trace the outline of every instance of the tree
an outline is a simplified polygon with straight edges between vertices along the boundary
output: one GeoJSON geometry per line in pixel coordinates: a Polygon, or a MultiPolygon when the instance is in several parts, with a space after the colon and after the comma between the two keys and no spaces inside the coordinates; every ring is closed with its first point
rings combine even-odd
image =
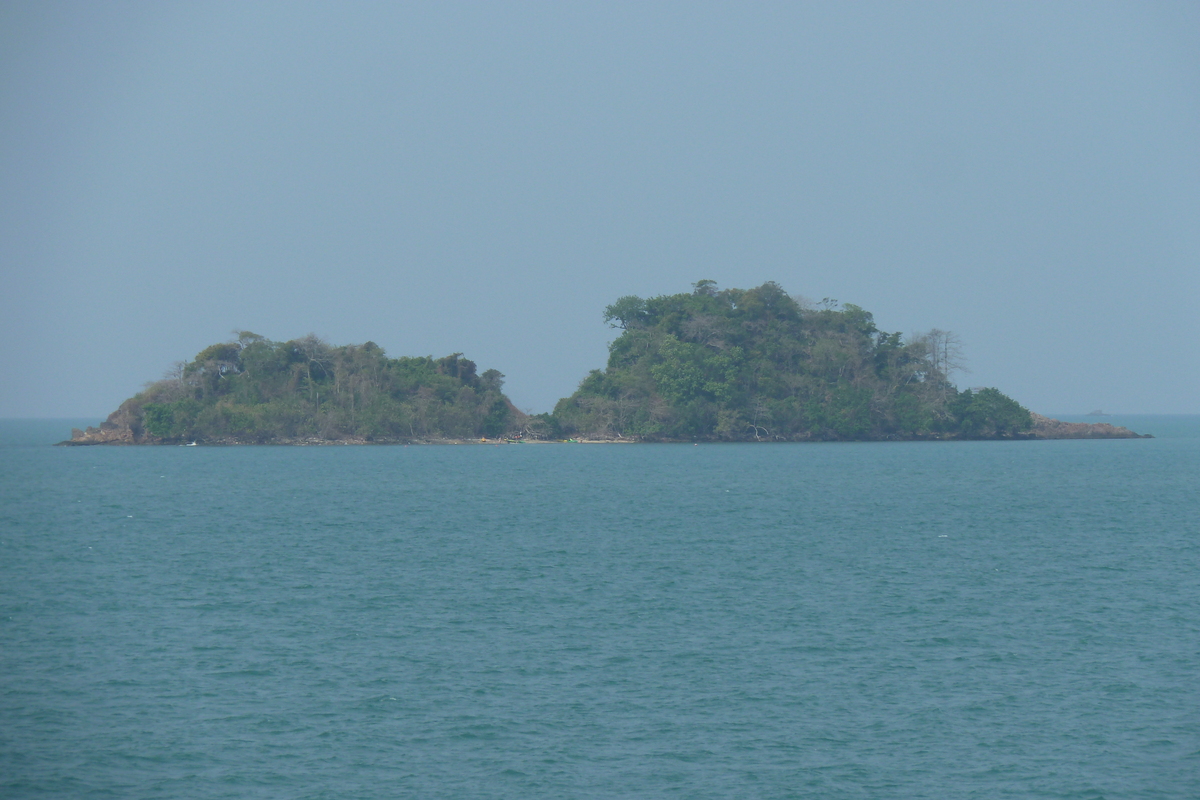
{"type": "Polygon", "coordinates": [[[968,389],[958,394],[952,404],[952,412],[958,421],[960,430],[964,436],[985,438],[1010,437],[1032,427],[1032,416],[1028,410],[995,388],[983,388],[976,391],[968,389]]]}
{"type": "Polygon", "coordinates": [[[916,337],[926,344],[930,360],[934,370],[947,380],[956,372],[970,372],[967,369],[960,337],[955,333],[935,328],[916,337]]]}
{"type": "Polygon", "coordinates": [[[487,369],[480,377],[482,385],[486,391],[500,392],[503,386],[505,375],[495,369],[487,369]]]}
{"type": "Polygon", "coordinates": [[[497,437],[502,435],[507,431],[510,419],[510,410],[509,403],[503,399],[497,399],[490,407],[482,423],[482,434],[487,437],[497,437]]]}
{"type": "Polygon", "coordinates": [[[641,326],[646,322],[647,308],[646,301],[639,297],[630,295],[619,298],[616,302],[606,307],[604,314],[604,321],[612,327],[627,330],[641,326]]]}
{"type": "Polygon", "coordinates": [[[295,342],[296,349],[302,355],[307,387],[310,396],[319,406],[320,398],[319,383],[327,374],[331,365],[330,348],[326,342],[311,332],[301,339],[295,342]]]}

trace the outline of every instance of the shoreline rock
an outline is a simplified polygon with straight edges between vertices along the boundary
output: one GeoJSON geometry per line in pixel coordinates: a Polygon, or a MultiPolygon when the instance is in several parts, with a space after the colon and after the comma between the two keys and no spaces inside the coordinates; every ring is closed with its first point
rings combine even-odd
{"type": "Polygon", "coordinates": [[[1031,438],[1038,439],[1109,439],[1154,438],[1151,434],[1139,434],[1127,428],[1113,425],[1109,423],[1072,423],[1050,418],[1031,412],[1034,424],[1031,430],[1031,438]]]}
{"type": "MultiPolygon", "coordinates": [[[[165,441],[146,432],[141,428],[138,411],[125,404],[97,427],[89,426],[86,430],[72,429],[71,439],[58,443],[62,446],[137,445],[180,446],[188,443],[177,441],[165,441]]],[[[288,446],[383,445],[443,445],[553,444],[559,440],[543,440],[507,441],[503,439],[403,438],[383,440],[369,440],[359,437],[328,439],[317,437],[302,437],[259,442],[226,437],[202,442],[209,446],[241,446],[264,445],[288,446]]],[[[1004,440],[1116,439],[1155,438],[1150,434],[1139,434],[1129,429],[1106,423],[1075,423],[1061,421],[1030,412],[1034,423],[1030,430],[1004,440]]],[[[958,436],[908,436],[885,441],[956,441],[958,436]]],[[[576,440],[572,443],[591,444],[631,444],[640,440],[626,438],[576,440]]],[[[686,443],[693,440],[679,440],[686,443]]]]}

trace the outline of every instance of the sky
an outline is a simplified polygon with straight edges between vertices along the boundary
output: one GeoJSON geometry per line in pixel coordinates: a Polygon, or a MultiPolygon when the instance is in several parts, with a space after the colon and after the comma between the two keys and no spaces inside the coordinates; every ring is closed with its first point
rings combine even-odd
{"type": "Polygon", "coordinates": [[[602,321],[604,308],[621,296],[685,293],[701,278],[742,289],[773,280],[794,296],[854,303],[872,312],[880,329],[912,335],[935,327],[958,334],[971,372],[955,376],[959,386],[994,386],[1040,413],[1200,413],[1200,85],[1200,4],[1146,2],[575,3],[7,2],[0,11],[0,417],[102,417],[173,365],[243,329],[280,341],[315,333],[334,345],[374,341],[394,357],[458,353],[506,375],[506,392],[522,410],[547,411],[604,361],[615,332],[602,321]]]}

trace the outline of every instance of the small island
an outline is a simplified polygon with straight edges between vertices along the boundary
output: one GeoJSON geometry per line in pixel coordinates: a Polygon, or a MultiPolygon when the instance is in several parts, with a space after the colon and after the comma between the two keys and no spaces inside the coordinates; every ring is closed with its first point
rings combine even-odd
{"type": "Polygon", "coordinates": [[[936,329],[905,341],[903,335],[879,330],[870,311],[828,299],[815,304],[792,298],[774,281],[752,289],[718,289],[713,281],[701,280],[687,293],[647,298],[624,296],[605,309],[604,320],[621,334],[612,342],[606,368],[594,370],[550,413],[528,415],[518,410],[502,391],[504,375],[492,368],[478,374],[476,364],[462,355],[389,358],[377,344],[332,346],[314,335],[279,343],[247,331],[207,348],[125,402],[98,427],[72,431],[68,444],[327,444],[568,441],[761,442],[992,439],[1137,438],[1137,433],[1107,424],[1064,423],[1034,414],[992,386],[959,390],[949,378],[962,359],[956,336],[936,329]]]}

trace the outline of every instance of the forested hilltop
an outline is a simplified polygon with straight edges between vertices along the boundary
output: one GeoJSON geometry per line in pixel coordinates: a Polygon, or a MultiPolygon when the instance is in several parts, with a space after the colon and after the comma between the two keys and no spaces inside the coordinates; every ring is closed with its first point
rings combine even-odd
{"type": "Polygon", "coordinates": [[[331,346],[314,335],[279,343],[243,331],[235,341],[212,345],[123,404],[99,427],[73,433],[73,443],[145,443],[194,441],[224,443],[293,443],[309,441],[389,442],[439,438],[501,437],[525,418],[502,393],[503,375],[493,368],[476,375],[476,364],[458,353],[438,359],[430,357],[389,358],[377,344],[331,346]]]}
{"type": "Polygon", "coordinates": [[[592,371],[573,395],[560,401],[552,414],[538,420],[556,435],[598,437],[613,436],[647,439],[754,440],[850,440],[930,438],[1008,438],[1029,431],[1034,423],[1028,410],[994,388],[959,391],[948,379],[960,356],[954,335],[935,330],[911,340],[877,329],[872,314],[855,305],[826,300],[816,306],[798,302],[773,281],[752,289],[718,289],[713,281],[696,282],[693,292],[652,298],[624,297],[606,308],[605,320],[623,332],[611,345],[607,369],[592,371]]]}

